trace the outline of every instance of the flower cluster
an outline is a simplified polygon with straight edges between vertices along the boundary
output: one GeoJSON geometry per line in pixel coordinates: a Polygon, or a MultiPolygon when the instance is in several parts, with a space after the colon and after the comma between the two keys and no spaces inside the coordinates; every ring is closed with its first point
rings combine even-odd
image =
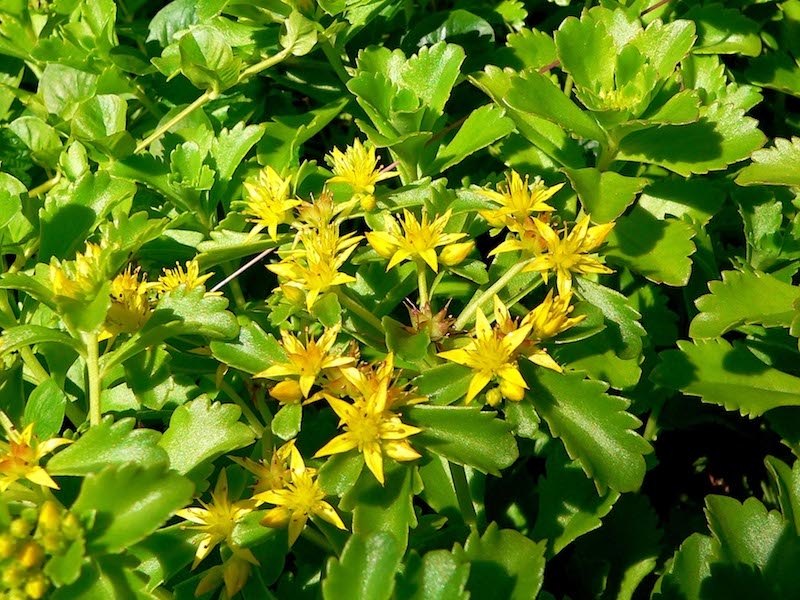
{"type": "Polygon", "coordinates": [[[53,501],[47,500],[40,507],[24,509],[21,514],[0,528],[0,595],[4,598],[17,598],[37,600],[45,597],[52,585],[51,577],[58,576],[58,569],[48,570],[48,564],[53,558],[57,560],[70,550],[79,549],[83,546],[83,531],[77,518],[53,501]]]}
{"type": "Polygon", "coordinates": [[[72,442],[64,438],[51,438],[40,443],[34,433],[34,424],[30,422],[21,433],[16,429],[6,414],[0,411],[0,422],[5,432],[8,442],[0,442],[0,492],[5,492],[21,480],[27,480],[37,485],[58,490],[58,486],[47,472],[39,463],[43,457],[52,452],[59,447],[72,442]]]}

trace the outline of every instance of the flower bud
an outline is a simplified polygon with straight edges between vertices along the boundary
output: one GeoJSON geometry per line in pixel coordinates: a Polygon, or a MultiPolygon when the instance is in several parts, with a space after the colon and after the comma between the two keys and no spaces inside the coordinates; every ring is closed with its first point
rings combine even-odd
{"type": "Polygon", "coordinates": [[[16,549],[16,540],[8,533],[0,534],[0,559],[6,559],[13,555],[16,549]]]}
{"type": "Polygon", "coordinates": [[[32,568],[40,566],[44,558],[44,550],[37,542],[29,541],[22,544],[17,553],[17,561],[26,568],[32,568]]]}
{"type": "Polygon", "coordinates": [[[297,381],[293,380],[285,380],[277,384],[269,390],[270,395],[284,405],[300,402],[304,397],[301,389],[297,381]]]}
{"type": "Polygon", "coordinates": [[[463,262],[474,246],[474,241],[468,241],[470,242],[454,243],[444,247],[441,251],[439,257],[439,261],[446,266],[453,266],[463,262]]]}
{"type": "Polygon", "coordinates": [[[47,581],[43,574],[38,574],[27,581],[25,585],[25,592],[30,599],[37,600],[43,598],[49,586],[47,581]]]}

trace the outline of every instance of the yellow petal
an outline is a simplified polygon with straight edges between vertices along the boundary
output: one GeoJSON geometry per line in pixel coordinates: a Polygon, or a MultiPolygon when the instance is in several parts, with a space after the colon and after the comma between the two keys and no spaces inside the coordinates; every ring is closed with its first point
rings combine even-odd
{"type": "Polygon", "coordinates": [[[377,232],[368,232],[365,234],[368,242],[379,255],[384,258],[390,258],[395,253],[397,246],[395,238],[386,232],[379,231],[377,232]]]}
{"type": "Polygon", "coordinates": [[[499,369],[497,374],[501,379],[509,382],[517,386],[527,389],[528,387],[525,381],[521,375],[518,369],[515,365],[505,365],[499,369]]]}
{"type": "Polygon", "coordinates": [[[293,513],[289,521],[288,534],[288,542],[290,547],[294,544],[304,528],[308,519],[307,515],[303,513],[293,513]]]}
{"type": "Polygon", "coordinates": [[[409,461],[421,458],[421,455],[415,450],[411,446],[407,441],[389,441],[383,444],[383,448],[387,455],[394,460],[401,462],[409,461]]]}
{"type": "Polygon", "coordinates": [[[280,528],[285,527],[289,520],[291,515],[290,511],[286,508],[282,506],[278,506],[268,511],[260,521],[260,525],[272,528],[280,528]]]}
{"type": "Polygon", "coordinates": [[[470,382],[465,402],[467,403],[471,402],[477,394],[481,392],[491,379],[492,375],[483,371],[479,371],[474,374],[470,382]]]}
{"type": "Polygon", "coordinates": [[[384,482],[383,459],[380,445],[376,442],[365,444],[363,451],[364,459],[367,466],[382,486],[384,482]]]}
{"type": "Polygon", "coordinates": [[[358,442],[348,431],[335,437],[314,454],[314,458],[340,453],[346,452],[355,448],[358,446],[358,442]]]}
{"type": "Polygon", "coordinates": [[[327,501],[319,501],[315,507],[315,514],[338,528],[342,530],[347,530],[343,522],[333,507],[327,501]]]}

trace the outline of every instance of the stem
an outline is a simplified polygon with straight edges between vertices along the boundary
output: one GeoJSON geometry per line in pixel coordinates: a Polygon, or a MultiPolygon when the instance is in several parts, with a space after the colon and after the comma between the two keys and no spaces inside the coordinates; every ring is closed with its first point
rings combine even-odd
{"type": "Polygon", "coordinates": [[[87,347],[86,359],[88,383],[88,400],[89,408],[90,426],[95,426],[100,424],[102,415],[100,402],[101,390],[101,381],[99,363],[99,345],[97,333],[83,333],[83,340],[87,347]]]}
{"type": "Polygon", "coordinates": [[[245,401],[230,384],[223,380],[219,385],[219,389],[222,391],[241,409],[251,428],[257,433],[260,438],[264,430],[264,426],[245,401]]]}
{"type": "Polygon", "coordinates": [[[481,306],[509,283],[511,279],[523,271],[523,269],[531,263],[533,259],[529,259],[518,262],[513,265],[494,283],[479,295],[473,298],[462,311],[452,327],[456,330],[463,330],[467,324],[474,316],[479,306],[481,306]]]}
{"type": "Polygon", "coordinates": [[[418,279],[419,301],[419,306],[421,307],[429,305],[429,297],[428,293],[426,263],[419,259],[414,260],[417,271],[418,279]]]}
{"type": "Polygon", "coordinates": [[[138,154],[147,148],[152,143],[187,116],[197,109],[203,106],[217,97],[217,91],[207,90],[193,102],[156,129],[152,134],[136,146],[134,153],[138,154]]]}
{"type": "Polygon", "coordinates": [[[57,172],[55,176],[36,187],[28,191],[29,198],[34,198],[46,193],[58,184],[62,176],[61,172],[57,172]]]}
{"type": "Polygon", "coordinates": [[[33,377],[36,384],[38,385],[50,378],[50,374],[43,367],[34,353],[28,345],[18,350],[20,356],[33,377]]]}
{"type": "Polygon", "coordinates": [[[383,333],[383,327],[381,322],[373,314],[366,310],[363,306],[348,295],[345,290],[340,287],[337,287],[337,295],[341,304],[369,324],[379,332],[383,333]]]}
{"type": "Polygon", "coordinates": [[[286,48],[274,55],[242,71],[238,79],[237,84],[252,76],[281,62],[290,56],[293,48],[291,47],[286,48]]]}
{"type": "Polygon", "coordinates": [[[345,68],[340,55],[336,53],[334,48],[328,40],[324,40],[320,45],[333,70],[342,82],[342,83],[347,84],[350,79],[350,77],[345,68]]]}
{"type": "Polygon", "coordinates": [[[468,480],[463,466],[450,462],[449,465],[459,507],[467,525],[477,527],[477,517],[470,493],[468,480]]]}

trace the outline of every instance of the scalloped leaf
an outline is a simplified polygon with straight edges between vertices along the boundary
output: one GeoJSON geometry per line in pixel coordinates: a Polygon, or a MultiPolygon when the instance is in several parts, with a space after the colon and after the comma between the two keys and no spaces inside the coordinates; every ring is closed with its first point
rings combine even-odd
{"type": "Polygon", "coordinates": [[[252,374],[265,370],[277,362],[282,362],[286,360],[286,356],[281,346],[271,333],[267,333],[254,321],[240,327],[237,339],[230,341],[213,340],[209,345],[213,356],[222,363],[250,374],[252,374]]]}
{"type": "Polygon", "coordinates": [[[437,114],[441,114],[460,73],[460,68],[466,56],[463,48],[455,44],[449,44],[443,41],[432,45],[421,48],[418,53],[410,57],[399,72],[399,79],[405,87],[411,90],[423,101],[426,106],[437,114]]]}
{"type": "Polygon", "coordinates": [[[654,591],[653,600],[704,600],[701,591],[704,581],[711,576],[711,564],[719,559],[719,543],[708,536],[695,533],[683,542],[662,576],[654,591]]]}
{"type": "Polygon", "coordinates": [[[800,378],[792,376],[770,367],[760,360],[742,344],[737,343],[732,346],[724,338],[693,343],[686,341],[678,341],[679,350],[668,350],[660,354],[660,363],[651,375],[653,381],[667,388],[678,389],[687,394],[701,397],[703,402],[722,406],[728,410],[737,410],[743,415],[753,417],[761,415],[767,411],[782,406],[800,406],[800,378]]]}
{"type": "Polygon", "coordinates": [[[538,70],[557,61],[554,41],[551,36],[535,29],[523,29],[517,32],[509,34],[506,43],[506,47],[500,49],[495,53],[493,63],[501,67],[510,67],[518,71],[529,68],[538,70]]]}
{"type": "Polygon", "coordinates": [[[610,262],[619,263],[642,275],[653,282],[682,287],[688,283],[692,268],[691,256],[697,250],[692,240],[696,232],[692,226],[682,221],[668,218],[661,221],[642,208],[636,207],[627,215],[619,218],[608,239],[608,243],[603,252],[610,262]]]}
{"type": "Polygon", "coordinates": [[[347,543],[339,559],[330,558],[327,564],[326,575],[322,582],[322,595],[325,600],[387,600],[391,598],[395,585],[395,576],[401,561],[403,549],[398,542],[391,534],[384,532],[376,532],[368,535],[354,533],[347,543]]]}
{"type": "Polygon", "coordinates": [[[469,575],[470,564],[459,564],[451,552],[441,549],[428,552],[421,559],[417,553],[411,553],[405,561],[405,571],[399,575],[397,583],[397,597],[409,600],[468,600],[469,596],[465,589],[469,575]]]}
{"type": "Polygon", "coordinates": [[[165,464],[143,466],[135,463],[122,466],[110,466],[97,473],[92,473],[86,476],[79,495],[70,510],[80,517],[87,518],[93,517],[93,525],[86,533],[87,547],[90,552],[116,553],[145,538],[159,527],[176,511],[190,503],[195,486],[186,478],[172,471],[167,471],[165,464]]]}
{"type": "Polygon", "coordinates": [[[620,492],[637,490],[643,481],[646,468],[644,456],[652,450],[650,445],[634,430],[641,426],[639,419],[626,411],[630,403],[626,399],[605,394],[608,385],[583,378],[583,374],[561,374],[537,367],[527,361],[522,361],[520,366],[526,381],[530,387],[528,394],[540,415],[547,424],[553,436],[561,439],[570,458],[577,461],[587,475],[592,478],[601,494],[608,488],[620,492]]]}
{"type": "Polygon", "coordinates": [[[795,532],[800,534],[800,461],[795,461],[793,467],[789,467],[786,463],[773,456],[767,456],[765,462],[771,479],[778,492],[778,501],[783,516],[794,525],[795,532]]]}
{"type": "Polygon", "coordinates": [[[620,216],[634,201],[636,197],[648,183],[648,179],[633,177],[627,177],[611,171],[602,172],[595,167],[583,169],[562,169],[569,179],[572,186],[578,196],[585,211],[590,214],[594,223],[608,223],[620,216]]]}
{"type": "Polygon", "coordinates": [[[758,323],[765,327],[790,326],[795,314],[793,305],[800,297],[800,287],[787,284],[768,274],[756,272],[724,271],[722,275],[722,281],[713,281],[708,284],[710,293],[697,299],[695,303],[700,312],[691,322],[688,334],[695,339],[711,338],[719,336],[742,325],[758,323]]]}
{"type": "Polygon", "coordinates": [[[207,396],[201,396],[179,407],[173,412],[169,426],[158,443],[169,455],[171,468],[185,475],[204,462],[210,461],[223,454],[252,444],[255,438],[253,431],[246,425],[238,420],[241,415],[241,408],[232,404],[211,403],[207,396]]]}
{"type": "Polygon", "coordinates": [[[47,471],[54,475],[84,476],[101,471],[104,467],[114,465],[121,467],[127,464],[151,465],[168,463],[169,459],[167,454],[158,444],[161,434],[151,429],[134,429],[137,420],[130,418],[125,418],[115,422],[109,417],[105,417],[100,424],[91,428],[76,441],[59,452],[47,462],[47,471]]]}
{"type": "Polygon", "coordinates": [[[791,140],[776,138],[773,146],[755,151],[752,155],[752,163],[740,171],[735,181],[740,185],[759,185],[764,184],[773,185],[800,186],[800,171],[797,167],[800,162],[800,137],[792,137],[791,140]]]}
{"type": "Polygon", "coordinates": [[[484,473],[499,474],[500,469],[510,466],[518,457],[517,445],[510,426],[504,421],[497,418],[496,413],[481,411],[479,407],[415,405],[407,411],[404,421],[424,430],[420,433],[411,438],[412,446],[423,447],[455,463],[472,467],[484,473]]]}
{"type": "Polygon", "coordinates": [[[767,511],[766,507],[756,498],[747,498],[743,504],[734,498],[710,494],[706,499],[706,514],[710,530],[720,544],[720,557],[728,561],[756,565],[764,569],[770,559],[773,549],[784,529],[784,519],[778,511],[767,511]]]}
{"type": "Polygon", "coordinates": [[[499,529],[496,523],[491,523],[480,537],[477,531],[472,531],[463,549],[456,543],[453,553],[457,560],[470,563],[470,570],[467,588],[473,598],[506,598],[510,600],[526,600],[537,596],[543,583],[545,562],[544,554],[547,545],[543,542],[535,542],[517,531],[509,529],[499,529]]]}
{"type": "Polygon", "coordinates": [[[515,127],[513,121],[505,115],[505,111],[493,104],[489,104],[478,108],[471,112],[452,139],[446,144],[439,147],[436,157],[431,166],[425,170],[431,174],[436,175],[459,163],[469,156],[509,134],[515,127]]]}
{"type": "Polygon", "coordinates": [[[684,176],[707,173],[711,171],[724,169],[729,165],[747,158],[765,143],[766,138],[758,127],[758,121],[745,115],[745,109],[717,102],[706,108],[698,122],[685,125],[670,125],[633,132],[620,141],[618,159],[658,165],[684,176]]]}

